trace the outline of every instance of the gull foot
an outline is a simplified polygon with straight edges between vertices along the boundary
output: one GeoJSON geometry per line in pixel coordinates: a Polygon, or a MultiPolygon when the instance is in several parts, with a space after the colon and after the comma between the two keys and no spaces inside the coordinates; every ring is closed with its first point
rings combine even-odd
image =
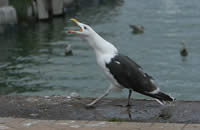
{"type": "Polygon", "coordinates": [[[92,104],[86,104],[86,106],[85,107],[89,109],[95,108],[96,107],[92,104]]]}

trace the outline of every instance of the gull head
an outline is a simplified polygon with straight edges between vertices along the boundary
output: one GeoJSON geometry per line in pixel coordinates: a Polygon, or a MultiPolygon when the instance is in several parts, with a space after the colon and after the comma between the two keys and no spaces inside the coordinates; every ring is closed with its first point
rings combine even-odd
{"type": "Polygon", "coordinates": [[[94,34],[94,30],[88,25],[84,24],[73,18],[71,19],[69,20],[71,20],[77,24],[79,26],[80,30],[70,30],[66,32],[71,33],[73,33],[79,35],[83,37],[87,37],[93,34],[94,34]]]}

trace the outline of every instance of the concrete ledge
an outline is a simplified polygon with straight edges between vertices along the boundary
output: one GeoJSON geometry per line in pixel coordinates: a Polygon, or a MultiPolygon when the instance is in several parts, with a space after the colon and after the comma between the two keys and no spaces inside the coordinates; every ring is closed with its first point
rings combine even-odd
{"type": "Polygon", "coordinates": [[[151,123],[131,122],[117,122],[97,121],[87,121],[83,120],[79,121],[71,120],[37,120],[33,119],[15,118],[0,118],[0,129],[4,130],[28,130],[26,129],[33,130],[74,130],[72,129],[81,130],[199,130],[200,128],[200,124],[186,124],[168,123],[151,123]]]}
{"type": "Polygon", "coordinates": [[[111,121],[120,122],[124,121],[133,122],[131,121],[138,122],[149,122],[154,123],[152,122],[179,123],[200,123],[200,101],[177,101],[172,104],[167,105],[163,106],[154,101],[148,100],[132,100],[132,106],[129,108],[122,106],[127,104],[127,99],[106,99],[102,100],[99,104],[97,104],[95,108],[91,109],[86,108],[85,104],[89,103],[92,99],[88,98],[81,98],[81,99],[66,97],[57,96],[47,97],[49,96],[43,97],[36,97],[14,96],[0,96],[0,117],[7,117],[24,118],[46,120],[87,120],[92,121],[90,120],[103,121],[111,121]]]}
{"type": "Polygon", "coordinates": [[[4,130],[28,130],[26,129],[33,130],[74,130],[72,129],[81,130],[199,130],[200,128],[200,124],[186,124],[168,123],[151,123],[131,122],[117,122],[97,121],[87,121],[83,120],[79,121],[75,120],[37,120],[33,119],[15,118],[0,118],[0,129],[4,130]]]}

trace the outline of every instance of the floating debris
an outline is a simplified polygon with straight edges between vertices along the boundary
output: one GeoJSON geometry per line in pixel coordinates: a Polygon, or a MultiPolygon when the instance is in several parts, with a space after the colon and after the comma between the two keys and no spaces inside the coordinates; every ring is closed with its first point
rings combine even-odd
{"type": "Polygon", "coordinates": [[[134,30],[132,32],[136,34],[144,33],[144,26],[134,25],[135,24],[131,25],[128,25],[134,30]]]}

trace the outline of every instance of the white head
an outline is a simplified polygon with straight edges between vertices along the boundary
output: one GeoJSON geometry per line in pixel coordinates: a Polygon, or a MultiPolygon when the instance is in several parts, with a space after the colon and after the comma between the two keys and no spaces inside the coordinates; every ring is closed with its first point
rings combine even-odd
{"type": "Polygon", "coordinates": [[[85,24],[81,23],[75,19],[73,18],[71,19],[69,20],[71,20],[77,24],[80,28],[81,29],[77,31],[71,30],[67,31],[68,33],[72,33],[77,34],[82,37],[85,38],[83,37],[88,37],[94,34],[95,32],[90,26],[85,24]]]}
{"type": "Polygon", "coordinates": [[[117,53],[117,49],[110,43],[105,40],[99,35],[88,25],[78,22],[76,19],[72,18],[71,20],[77,24],[80,28],[80,30],[76,31],[72,30],[66,31],[69,33],[73,33],[78,35],[84,39],[86,39],[91,47],[95,50],[96,54],[99,53],[117,53]]]}

